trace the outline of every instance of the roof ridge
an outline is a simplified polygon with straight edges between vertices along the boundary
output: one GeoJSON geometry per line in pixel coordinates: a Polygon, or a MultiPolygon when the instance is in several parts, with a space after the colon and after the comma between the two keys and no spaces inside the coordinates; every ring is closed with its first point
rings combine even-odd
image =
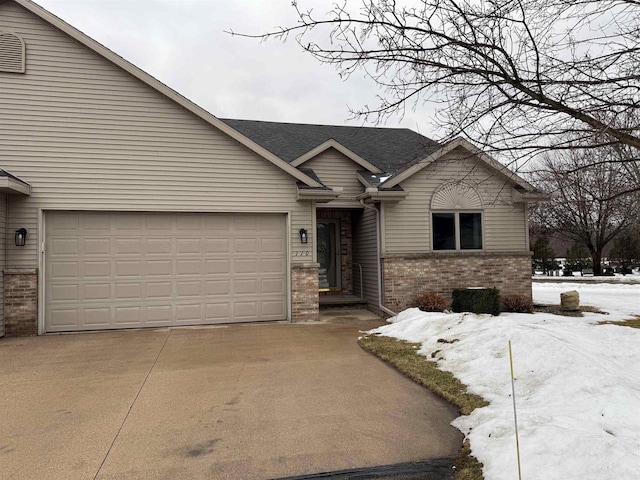
{"type": "Polygon", "coordinates": [[[424,137],[425,136],[407,127],[391,127],[369,126],[343,125],[312,123],[288,122],[264,120],[243,119],[233,118],[227,118],[217,117],[223,121],[230,121],[253,122],[260,123],[281,124],[288,125],[309,126],[324,127],[345,128],[364,129],[362,128],[370,129],[393,130],[405,130],[424,137]]]}

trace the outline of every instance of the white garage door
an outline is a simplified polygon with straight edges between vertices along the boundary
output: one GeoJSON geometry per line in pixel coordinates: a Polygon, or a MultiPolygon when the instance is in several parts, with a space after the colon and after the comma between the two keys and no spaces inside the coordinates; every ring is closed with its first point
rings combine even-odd
{"type": "Polygon", "coordinates": [[[45,329],[50,332],[279,320],[287,318],[285,215],[230,214],[173,214],[74,212],[51,212],[46,214],[45,293],[45,329]]]}

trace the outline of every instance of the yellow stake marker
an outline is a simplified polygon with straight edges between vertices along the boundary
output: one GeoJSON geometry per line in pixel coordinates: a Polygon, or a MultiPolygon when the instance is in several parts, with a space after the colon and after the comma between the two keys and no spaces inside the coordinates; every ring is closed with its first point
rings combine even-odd
{"type": "Polygon", "coordinates": [[[509,340],[509,353],[511,372],[511,379],[512,393],[514,416],[515,427],[516,443],[517,456],[518,472],[518,479],[521,480],[522,479],[521,474],[520,453],[519,446],[519,441],[518,426],[516,408],[515,392],[514,379],[515,381],[514,375],[513,360],[511,340],[509,340]]]}

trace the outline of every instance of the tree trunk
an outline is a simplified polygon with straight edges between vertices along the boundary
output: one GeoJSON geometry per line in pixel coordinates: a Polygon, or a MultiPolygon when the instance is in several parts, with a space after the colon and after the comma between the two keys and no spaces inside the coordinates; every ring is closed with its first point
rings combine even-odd
{"type": "Polygon", "coordinates": [[[602,259],[602,249],[595,251],[591,252],[593,268],[594,276],[598,276],[602,274],[602,267],[601,263],[602,259]]]}

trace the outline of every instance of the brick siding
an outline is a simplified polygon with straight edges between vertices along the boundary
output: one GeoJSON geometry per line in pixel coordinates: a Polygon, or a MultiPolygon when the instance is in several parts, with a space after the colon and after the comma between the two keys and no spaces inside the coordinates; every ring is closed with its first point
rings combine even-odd
{"type": "Polygon", "coordinates": [[[37,270],[33,269],[4,269],[4,285],[5,291],[4,295],[5,335],[9,337],[37,335],[38,299],[38,283],[37,270]]]}
{"type": "Polygon", "coordinates": [[[292,264],[291,277],[291,285],[292,293],[291,297],[292,305],[291,318],[293,322],[314,321],[319,320],[319,303],[318,280],[318,272],[319,264],[316,263],[292,264]]]}
{"type": "Polygon", "coordinates": [[[398,312],[411,306],[416,296],[423,292],[435,292],[450,298],[454,288],[477,287],[497,287],[502,295],[521,294],[531,298],[531,256],[529,252],[505,253],[483,253],[468,253],[434,254],[402,257],[392,256],[383,258],[384,303],[387,308],[398,312]]]}

